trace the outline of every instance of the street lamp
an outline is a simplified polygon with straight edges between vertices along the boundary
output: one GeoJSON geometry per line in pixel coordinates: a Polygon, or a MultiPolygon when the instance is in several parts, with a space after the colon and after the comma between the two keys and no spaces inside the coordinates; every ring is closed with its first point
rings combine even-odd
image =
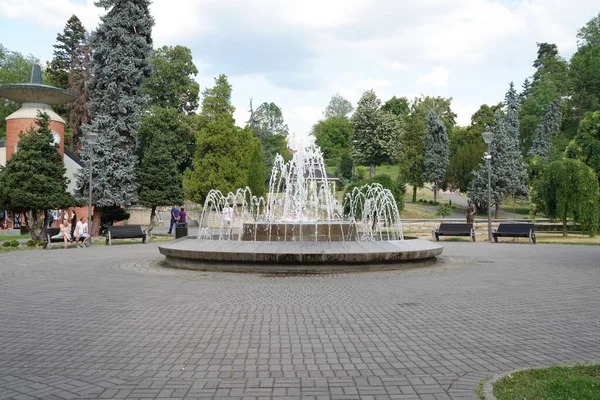
{"type": "Polygon", "coordinates": [[[487,152],[485,155],[488,171],[488,240],[491,244],[492,242],[491,214],[491,152],[491,143],[494,136],[494,132],[485,131],[487,132],[482,132],[483,139],[487,146],[487,152]]]}
{"type": "Polygon", "coordinates": [[[88,228],[89,240],[90,246],[92,243],[92,186],[93,152],[93,146],[99,134],[92,132],[88,132],[86,136],[87,136],[89,148],[89,186],[88,209],[88,228]]]}

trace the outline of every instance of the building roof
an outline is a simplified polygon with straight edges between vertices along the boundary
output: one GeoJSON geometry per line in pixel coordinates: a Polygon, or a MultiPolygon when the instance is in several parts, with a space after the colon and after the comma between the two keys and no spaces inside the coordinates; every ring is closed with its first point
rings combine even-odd
{"type": "Polygon", "coordinates": [[[76,163],[83,168],[84,166],[84,164],[79,157],[69,150],[65,149],[64,150],[64,154],[70,158],[76,163]]]}
{"type": "Polygon", "coordinates": [[[0,98],[5,98],[20,103],[42,103],[50,105],[54,105],[61,104],[75,100],[77,96],[70,91],[42,84],[41,66],[33,64],[29,83],[19,83],[0,85],[0,98]]]}

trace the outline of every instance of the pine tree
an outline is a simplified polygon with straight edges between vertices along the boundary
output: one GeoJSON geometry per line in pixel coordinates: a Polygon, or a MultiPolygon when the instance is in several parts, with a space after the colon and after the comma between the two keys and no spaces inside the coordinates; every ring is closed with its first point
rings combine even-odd
{"type": "Polygon", "coordinates": [[[80,20],[76,15],[72,15],[68,20],[62,34],[58,34],[56,38],[57,42],[54,46],[54,57],[48,66],[47,71],[49,78],[49,83],[54,86],[65,89],[69,88],[69,76],[71,67],[77,56],[78,48],[86,45],[86,31],[80,20]]]}
{"type": "Polygon", "coordinates": [[[373,90],[368,90],[363,94],[351,119],[353,127],[353,134],[351,139],[352,147],[352,156],[356,164],[370,165],[370,177],[375,177],[375,166],[388,162],[395,156],[395,150],[401,131],[401,125],[398,119],[393,115],[380,110],[381,102],[377,97],[373,90]]]}
{"type": "MultiPolygon", "coordinates": [[[[94,216],[94,229],[97,236],[100,225],[100,211],[102,207],[130,205],[137,200],[138,186],[136,179],[136,168],[138,160],[135,151],[141,111],[147,99],[141,90],[142,83],[151,73],[149,59],[152,49],[151,29],[154,23],[149,11],[150,0],[99,0],[95,4],[109,11],[102,18],[98,29],[92,34],[90,42],[92,57],[92,76],[89,87],[90,100],[89,105],[91,124],[82,126],[84,131],[98,133],[98,137],[93,146],[93,195],[98,211],[94,216]]],[[[88,182],[87,167],[78,176],[78,184],[83,195],[87,198],[88,182]]],[[[87,165],[90,159],[89,144],[84,140],[84,147],[81,156],[83,162],[87,165]]]]}
{"type": "Polygon", "coordinates": [[[424,137],[424,147],[425,153],[424,158],[423,181],[433,183],[434,201],[437,202],[437,193],[443,180],[444,180],[449,161],[449,144],[448,137],[445,126],[433,112],[428,113],[427,125],[424,137]]]}
{"type": "Polygon", "coordinates": [[[149,236],[155,225],[156,209],[159,206],[169,206],[182,204],[184,195],[182,185],[182,176],[178,168],[177,162],[169,152],[168,143],[164,138],[159,136],[154,139],[146,148],[141,161],[138,171],[138,179],[140,187],[139,194],[139,203],[147,207],[151,208],[150,224],[145,233],[149,236]]]}
{"type": "Polygon", "coordinates": [[[531,83],[529,79],[530,78],[526,78],[524,82],[523,81],[522,89],[521,93],[519,95],[519,99],[521,103],[522,103],[524,99],[526,99],[529,95],[531,91],[531,83]]]}
{"type": "Polygon", "coordinates": [[[49,127],[50,119],[48,115],[40,112],[37,116],[37,129],[31,127],[25,134],[21,132],[18,149],[7,162],[5,167],[0,169],[0,208],[23,212],[30,212],[32,217],[27,220],[32,239],[40,240],[41,236],[37,230],[37,215],[40,210],[62,208],[73,205],[74,200],[67,190],[68,181],[65,177],[66,171],[61,155],[58,151],[49,127]]]}
{"type": "Polygon", "coordinates": [[[514,139],[512,145],[519,149],[520,147],[519,143],[520,139],[519,128],[519,112],[520,104],[519,97],[514,87],[513,81],[512,83],[511,81],[509,89],[505,96],[505,105],[506,109],[505,114],[505,119],[506,123],[505,126],[507,131],[514,139]]]}
{"type": "Polygon", "coordinates": [[[78,154],[81,140],[81,126],[85,124],[89,123],[89,113],[88,104],[89,100],[88,85],[91,75],[90,54],[88,46],[77,46],[75,54],[72,62],[68,80],[69,85],[69,90],[77,95],[76,100],[67,104],[69,111],[69,125],[72,135],[71,143],[69,147],[78,154]]]}
{"type": "MultiPolygon", "coordinates": [[[[520,152],[514,147],[514,134],[506,129],[506,120],[501,116],[500,111],[496,110],[492,131],[494,135],[491,145],[491,175],[492,205],[495,205],[497,218],[499,209],[507,196],[520,198],[528,195],[530,189],[526,186],[527,172],[527,166],[523,161],[520,152]]],[[[478,170],[473,172],[475,176],[467,193],[468,197],[473,201],[480,213],[488,212],[488,167],[485,159],[481,162],[478,170]]]]}
{"type": "Polygon", "coordinates": [[[562,119],[561,100],[557,99],[549,104],[534,134],[534,138],[532,146],[527,156],[539,156],[541,159],[548,160],[550,154],[552,137],[554,133],[560,130],[562,119]]]}

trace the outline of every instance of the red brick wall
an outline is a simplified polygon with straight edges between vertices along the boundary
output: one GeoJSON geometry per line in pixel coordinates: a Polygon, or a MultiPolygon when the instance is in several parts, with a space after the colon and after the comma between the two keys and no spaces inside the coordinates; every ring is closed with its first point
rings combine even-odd
{"type": "MultiPolygon", "coordinates": [[[[26,118],[21,118],[17,119],[8,119],[6,122],[6,160],[9,160],[14,152],[16,143],[18,143],[20,131],[25,132],[32,126],[36,126],[34,119],[26,118]]],[[[60,136],[59,153],[64,156],[64,123],[56,121],[50,121],[50,129],[56,131],[60,136]]]]}

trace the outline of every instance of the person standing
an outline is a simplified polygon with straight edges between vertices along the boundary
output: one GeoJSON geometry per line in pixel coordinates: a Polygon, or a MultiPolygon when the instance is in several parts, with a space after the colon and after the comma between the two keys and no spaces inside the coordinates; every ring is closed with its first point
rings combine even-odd
{"type": "Polygon", "coordinates": [[[77,222],[75,230],[75,234],[76,246],[84,248],[87,244],[88,239],[89,241],[88,226],[87,221],[85,217],[83,217],[77,222]],[[80,245],[79,240],[81,239],[83,240],[81,244],[80,245]]]}
{"type": "Polygon", "coordinates": [[[170,226],[168,232],[168,234],[172,234],[172,230],[174,225],[179,221],[179,209],[175,206],[174,205],[171,209],[171,213],[170,226]]]}

